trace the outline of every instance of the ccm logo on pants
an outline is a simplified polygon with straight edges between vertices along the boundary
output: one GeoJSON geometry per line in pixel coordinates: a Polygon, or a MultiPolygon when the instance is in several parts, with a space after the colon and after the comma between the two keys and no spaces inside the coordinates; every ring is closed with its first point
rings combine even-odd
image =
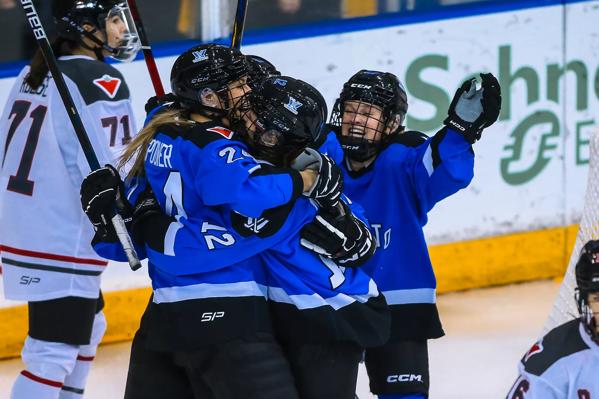
{"type": "Polygon", "coordinates": [[[225,313],[224,311],[219,311],[217,312],[206,312],[202,314],[201,318],[201,322],[210,322],[215,320],[215,319],[224,317],[225,313]]]}
{"type": "Polygon", "coordinates": [[[403,374],[399,375],[390,375],[386,378],[388,383],[404,382],[410,382],[415,381],[422,382],[422,375],[406,374],[403,374]]]}

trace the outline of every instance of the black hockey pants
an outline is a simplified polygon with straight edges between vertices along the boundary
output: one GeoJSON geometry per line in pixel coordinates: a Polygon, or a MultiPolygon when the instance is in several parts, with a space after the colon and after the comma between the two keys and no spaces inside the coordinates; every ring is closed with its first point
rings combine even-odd
{"type": "Polygon", "coordinates": [[[173,352],[158,352],[147,349],[145,343],[145,333],[138,331],[133,342],[125,395],[125,399],[295,399],[299,399],[289,366],[278,344],[270,334],[263,333],[252,339],[239,339],[226,343],[189,351],[173,352]]]}

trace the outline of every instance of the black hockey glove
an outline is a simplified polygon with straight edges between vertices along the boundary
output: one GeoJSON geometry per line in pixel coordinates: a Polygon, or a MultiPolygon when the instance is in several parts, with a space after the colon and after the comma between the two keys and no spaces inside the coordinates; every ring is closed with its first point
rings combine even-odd
{"type": "Polygon", "coordinates": [[[112,224],[111,217],[114,207],[122,217],[127,225],[131,222],[132,209],[124,195],[124,185],[117,170],[111,164],[104,167],[93,171],[83,179],[80,191],[80,196],[82,207],[95,229],[99,239],[111,241],[117,240],[116,233],[112,224]]]}
{"type": "Polygon", "coordinates": [[[155,229],[149,228],[151,225],[150,219],[168,219],[169,224],[174,219],[165,214],[159,204],[150,185],[148,184],[145,190],[141,192],[135,203],[135,207],[133,209],[133,219],[131,223],[131,236],[135,242],[140,243],[140,244],[147,241],[146,232],[155,229]]]}
{"type": "Polygon", "coordinates": [[[444,120],[444,124],[448,127],[462,134],[468,142],[473,143],[480,139],[483,129],[493,124],[498,118],[501,108],[501,92],[499,82],[490,72],[486,74],[480,74],[482,81],[481,88],[477,90],[476,85],[477,80],[473,78],[463,83],[454,96],[448,111],[448,117],[444,120]]]}
{"type": "Polygon", "coordinates": [[[314,220],[303,227],[300,233],[301,237],[300,244],[306,248],[318,254],[334,260],[339,266],[348,267],[359,267],[374,255],[376,247],[371,233],[364,223],[353,215],[344,202],[339,201],[338,207],[320,209],[314,220]]]}
{"type": "Polygon", "coordinates": [[[311,169],[317,171],[318,175],[314,184],[310,190],[302,194],[317,201],[322,207],[326,208],[335,206],[338,202],[343,189],[343,178],[341,170],[331,158],[311,148],[306,148],[293,162],[291,167],[297,170],[311,169]]]}

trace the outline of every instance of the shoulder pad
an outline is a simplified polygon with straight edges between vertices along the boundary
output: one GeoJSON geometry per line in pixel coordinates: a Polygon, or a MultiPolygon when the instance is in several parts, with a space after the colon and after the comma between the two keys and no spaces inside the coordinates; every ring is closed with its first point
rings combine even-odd
{"type": "Polygon", "coordinates": [[[125,100],[130,98],[129,90],[122,75],[117,69],[106,63],[94,60],[79,58],[64,60],[58,60],[59,70],[75,83],[84,101],[88,105],[100,101],[116,101],[125,100]]]}
{"type": "Polygon", "coordinates": [[[559,326],[552,330],[540,341],[534,344],[524,356],[521,360],[527,372],[537,376],[541,375],[560,359],[589,348],[587,344],[583,341],[579,331],[580,319],[576,319],[559,326]]]}
{"type": "Polygon", "coordinates": [[[193,143],[199,147],[202,148],[213,142],[221,140],[232,140],[235,135],[235,133],[229,129],[215,124],[214,122],[207,122],[205,123],[198,123],[191,125],[179,125],[172,123],[162,125],[157,128],[157,132],[170,137],[174,139],[180,137],[185,140],[193,143]]]}
{"type": "Polygon", "coordinates": [[[199,123],[190,128],[187,128],[183,136],[184,139],[192,142],[200,148],[204,148],[209,144],[221,140],[232,140],[237,138],[234,132],[227,128],[218,125],[213,122],[209,122],[205,123],[199,123]]]}
{"type": "Polygon", "coordinates": [[[189,130],[193,128],[190,126],[180,125],[173,123],[166,123],[168,124],[159,125],[156,129],[156,134],[163,134],[174,139],[178,137],[184,137],[187,133],[188,129],[189,130]]]}
{"type": "Polygon", "coordinates": [[[409,147],[416,147],[420,145],[426,141],[429,137],[423,133],[418,131],[405,131],[405,132],[397,134],[391,139],[389,144],[400,144],[409,147]]]}

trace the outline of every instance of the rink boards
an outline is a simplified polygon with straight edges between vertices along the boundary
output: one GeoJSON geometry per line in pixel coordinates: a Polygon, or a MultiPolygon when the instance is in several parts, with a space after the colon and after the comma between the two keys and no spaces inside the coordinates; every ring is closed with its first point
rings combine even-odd
{"type": "MultiPolygon", "coordinates": [[[[485,131],[482,141],[474,146],[476,155],[475,178],[469,187],[435,207],[425,228],[441,292],[559,276],[565,268],[575,239],[576,227],[582,210],[589,158],[588,136],[599,120],[599,39],[592,30],[599,17],[599,1],[575,1],[563,6],[551,1],[521,1],[515,6],[494,9],[491,13],[474,10],[416,18],[401,17],[360,19],[321,26],[306,26],[294,33],[277,30],[246,37],[245,53],[261,55],[269,59],[285,74],[299,77],[317,86],[331,107],[344,81],[360,68],[388,70],[398,75],[405,84],[409,99],[408,127],[432,134],[440,126],[453,92],[460,82],[478,72],[491,71],[500,79],[503,91],[503,108],[499,122],[485,131]]],[[[148,283],[143,271],[134,274],[124,265],[111,265],[103,285],[106,294],[109,325],[106,341],[130,339],[149,296],[148,283]]],[[[5,302],[0,304],[0,324],[5,332],[0,343],[0,358],[17,354],[26,330],[26,313],[24,307],[5,302]]],[[[115,64],[125,75],[132,93],[138,120],[142,121],[144,100],[153,94],[143,60],[127,65],[115,64]]],[[[158,65],[165,84],[176,53],[190,45],[159,50],[158,65]]],[[[0,79],[0,103],[4,103],[14,78],[0,79]]]]}

